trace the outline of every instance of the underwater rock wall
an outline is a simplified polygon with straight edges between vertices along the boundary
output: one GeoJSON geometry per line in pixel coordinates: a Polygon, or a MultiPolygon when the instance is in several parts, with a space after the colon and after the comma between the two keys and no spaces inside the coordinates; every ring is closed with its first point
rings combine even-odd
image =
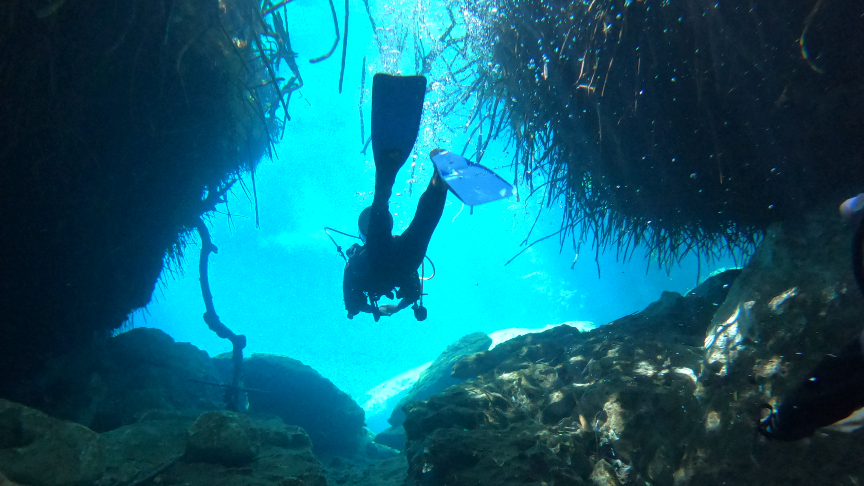
{"type": "MultiPolygon", "coordinates": [[[[43,374],[3,391],[0,397],[37,409],[59,419],[74,421],[102,434],[137,422],[152,412],[196,418],[202,412],[226,409],[226,394],[233,370],[231,359],[209,358],[207,353],[188,343],[176,343],[160,329],[137,328],[81,350],[75,350],[49,361],[43,374]]],[[[366,442],[363,411],[348,395],[307,365],[286,356],[255,354],[244,361],[244,390],[249,390],[247,411],[251,414],[279,417],[289,424],[303,427],[318,454],[351,454],[363,449],[366,442]]]]}
{"type": "Polygon", "coordinates": [[[864,326],[864,302],[850,272],[852,231],[843,225],[835,211],[813,212],[799,222],[772,226],[750,265],[737,275],[718,275],[687,296],[667,293],[644,311],[583,334],[565,325],[540,334],[520,337],[486,352],[467,357],[454,366],[453,376],[475,379],[450,388],[424,402],[411,402],[405,407],[409,484],[459,484],[640,485],[721,485],[854,484],[864,479],[862,432],[847,434],[817,432],[813,437],[791,443],[771,441],[757,434],[761,403],[779,401],[787,391],[805,379],[826,353],[838,353],[864,326]],[[723,352],[717,354],[718,332],[744,300],[750,325],[740,327],[740,338],[723,340],[723,352]]]}
{"type": "Polygon", "coordinates": [[[100,478],[105,468],[106,456],[105,440],[96,433],[81,425],[52,418],[41,412],[0,398],[0,474],[0,485],[4,475],[15,481],[26,484],[44,486],[57,486],[93,484],[100,478]]]}
{"type": "Polygon", "coordinates": [[[407,465],[393,450],[374,444],[363,426],[363,411],[351,398],[311,368],[284,356],[256,354],[246,360],[244,390],[249,393],[246,413],[224,411],[224,375],[230,383],[230,359],[213,358],[188,343],[177,343],[158,329],[138,328],[51,360],[45,373],[0,395],[0,485],[73,486],[145,484],[210,485],[326,485],[330,474],[337,483],[364,484],[368,486],[399,485],[407,465]],[[371,471],[371,460],[384,462],[382,469],[371,471]],[[321,465],[320,458],[328,458],[327,471],[321,465]]]}
{"type": "Polygon", "coordinates": [[[265,413],[279,416],[287,423],[302,426],[309,434],[317,452],[332,454],[358,450],[366,436],[364,428],[364,412],[355,401],[312,368],[294,359],[283,356],[257,353],[243,361],[245,387],[261,391],[249,393],[249,412],[254,413],[265,413]]]}
{"type": "Polygon", "coordinates": [[[364,438],[361,409],[328,381],[298,361],[260,354],[246,360],[250,416],[219,411],[217,375],[228,375],[229,359],[210,359],[189,344],[173,342],[159,330],[135,329],[55,363],[38,382],[22,384],[15,401],[37,406],[53,416],[92,422],[102,433],[60,421],[18,404],[0,401],[0,472],[11,480],[34,484],[90,484],[94,478],[122,485],[153,473],[162,484],[304,484],[325,484],[325,474],[336,482],[375,486],[469,484],[494,485],[595,485],[612,486],[854,484],[864,479],[864,432],[843,434],[819,430],[811,437],[791,443],[769,440],[757,433],[762,403],[776,403],[806,378],[825,354],[841,351],[864,326],[864,302],[850,272],[852,234],[832,209],[811,213],[797,222],[773,226],[748,267],[715,275],[685,296],[667,292],[644,310],[585,333],[564,324],[545,332],[521,336],[454,362],[452,350],[441,359],[461,382],[423,400],[404,405],[405,455],[398,456],[364,438]],[[86,461],[73,462],[61,472],[35,466],[47,454],[66,460],[87,451],[86,461]],[[315,454],[332,459],[324,472],[315,454]]]}
{"type": "Polygon", "coordinates": [[[145,484],[149,482],[168,485],[223,485],[227,486],[294,485],[327,486],[325,470],[311,451],[312,443],[302,428],[285,425],[279,418],[247,416],[230,412],[208,412],[197,418],[168,412],[146,414],[140,421],[100,435],[81,425],[52,418],[38,411],[16,403],[0,399],[0,485],[14,486],[20,483],[32,486],[75,486],[145,484]]]}
{"type": "Polygon", "coordinates": [[[220,383],[218,371],[205,352],[188,343],[176,343],[165,333],[157,329],[138,328],[106,340],[98,345],[71,351],[49,361],[44,372],[30,380],[23,381],[4,390],[3,397],[38,409],[56,418],[74,421],[100,433],[134,423],[145,413],[152,410],[192,414],[223,408],[223,391],[218,387],[206,383],[220,383]]]}
{"type": "Polygon", "coordinates": [[[221,12],[233,13],[245,0],[219,2],[206,0],[150,1],[81,1],[7,1],[0,9],[0,40],[5,56],[1,64],[0,159],[0,205],[3,209],[3,236],[0,240],[0,312],[3,338],[0,342],[1,383],[39,365],[48,352],[69,348],[99,332],[119,328],[129,312],[148,303],[164,262],[180,255],[183,240],[200,214],[214,209],[202,203],[202,197],[241,170],[252,169],[268,148],[273,124],[262,110],[266,100],[255,99],[247,88],[250,67],[222,23],[221,12]]]}
{"type": "Polygon", "coordinates": [[[450,372],[454,364],[462,357],[489,349],[493,341],[489,336],[483,333],[472,333],[461,338],[443,351],[427,369],[423,371],[415,384],[395,406],[388,421],[392,427],[401,427],[405,417],[402,407],[409,402],[424,400],[460,382],[458,378],[453,377],[450,372]]]}

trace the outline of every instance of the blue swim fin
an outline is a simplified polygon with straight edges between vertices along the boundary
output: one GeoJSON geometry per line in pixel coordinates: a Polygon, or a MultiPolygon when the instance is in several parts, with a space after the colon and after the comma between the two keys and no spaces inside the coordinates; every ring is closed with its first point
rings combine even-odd
{"type": "Polygon", "coordinates": [[[473,206],[490,202],[508,197],[514,194],[514,188],[491,170],[479,164],[472,162],[457,154],[446,151],[441,151],[431,157],[442,178],[448,185],[451,191],[466,205],[473,206]]]}
{"type": "Polygon", "coordinates": [[[371,140],[376,169],[380,171],[391,171],[394,176],[410,155],[418,134],[426,88],[426,78],[422,76],[394,76],[378,72],[373,78],[371,140]]]}

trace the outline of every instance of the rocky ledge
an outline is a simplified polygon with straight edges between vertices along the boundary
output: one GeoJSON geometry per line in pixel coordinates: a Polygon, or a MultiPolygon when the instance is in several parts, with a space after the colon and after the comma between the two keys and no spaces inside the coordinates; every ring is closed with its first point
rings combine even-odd
{"type": "Polygon", "coordinates": [[[58,361],[40,379],[21,385],[8,396],[43,411],[0,400],[0,485],[50,486],[160,484],[421,486],[434,485],[709,485],[860,484],[864,479],[864,435],[817,432],[813,437],[789,443],[768,440],[756,433],[762,403],[777,404],[828,353],[836,353],[861,331],[864,304],[851,273],[851,231],[827,211],[771,229],[746,268],[716,275],[685,296],[667,292],[645,310],[586,333],[566,325],[513,339],[486,351],[472,352],[489,346],[483,336],[470,336],[444,353],[402,409],[404,432],[388,437],[405,450],[401,456],[369,439],[359,406],[315,371],[291,358],[255,355],[247,360],[250,414],[219,411],[219,389],[207,383],[224,380],[223,360],[211,360],[192,346],[175,343],[158,331],[139,329],[114,338],[104,350],[58,361]]]}
{"type": "Polygon", "coordinates": [[[738,274],[721,274],[686,296],[667,293],[645,310],[584,334],[566,325],[540,334],[523,336],[457,362],[452,371],[454,377],[468,380],[424,401],[407,404],[405,424],[410,484],[580,485],[729,485],[860,484],[864,477],[862,434],[818,433],[811,438],[791,443],[771,441],[757,434],[761,404],[778,402],[786,391],[801,382],[826,354],[841,350],[862,329],[864,306],[851,272],[851,230],[843,226],[834,212],[825,211],[791,224],[772,227],[747,267],[738,274]]]}

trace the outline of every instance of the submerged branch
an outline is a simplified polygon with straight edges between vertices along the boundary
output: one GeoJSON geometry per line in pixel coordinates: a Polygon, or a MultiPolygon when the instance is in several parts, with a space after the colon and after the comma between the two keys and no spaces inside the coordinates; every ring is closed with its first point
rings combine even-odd
{"type": "Polygon", "coordinates": [[[326,59],[330,57],[335,51],[339,43],[340,37],[340,33],[338,24],[338,20],[333,0],[329,0],[330,5],[335,29],[336,38],[333,45],[329,51],[329,52],[322,56],[315,58],[309,60],[310,63],[317,63],[326,59]]]}
{"type": "MultiPolygon", "coordinates": [[[[202,295],[205,305],[205,311],[203,318],[208,327],[217,334],[220,338],[227,339],[232,343],[233,349],[232,360],[234,367],[232,384],[226,391],[227,409],[234,411],[239,411],[239,393],[243,355],[243,350],[246,345],[246,337],[232,332],[219,318],[216,312],[209,284],[208,270],[209,258],[210,253],[218,253],[218,248],[213,244],[209,230],[201,216],[196,216],[196,226],[201,239],[201,248],[199,264],[199,279],[202,295]]],[[[205,207],[214,207],[224,201],[224,195],[233,183],[233,181],[218,190],[210,193],[203,202],[205,207]]]]}
{"type": "Polygon", "coordinates": [[[338,92],[341,94],[342,90],[343,80],[344,75],[346,58],[347,50],[348,28],[349,14],[349,0],[345,0],[344,28],[342,50],[341,66],[340,71],[338,92]]]}
{"type": "Polygon", "coordinates": [[[557,235],[563,230],[558,230],[556,232],[541,238],[533,242],[526,247],[505,263],[504,266],[506,266],[514,260],[520,255],[529,249],[535,244],[557,235]]]}

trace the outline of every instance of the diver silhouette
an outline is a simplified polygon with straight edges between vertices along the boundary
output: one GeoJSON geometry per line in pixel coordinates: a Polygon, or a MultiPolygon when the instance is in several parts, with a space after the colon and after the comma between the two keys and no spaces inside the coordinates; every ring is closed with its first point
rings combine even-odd
{"type": "MultiPolygon", "coordinates": [[[[433,233],[443,213],[448,187],[436,169],[426,190],[420,197],[415,215],[408,227],[401,235],[393,235],[393,218],[388,209],[392,188],[398,172],[410,155],[418,134],[426,87],[426,79],[422,76],[394,76],[378,73],[373,78],[371,139],[376,170],[373,203],[361,212],[358,223],[362,245],[354,244],[347,250],[348,258],[343,275],[343,292],[345,307],[349,320],[361,312],[371,313],[377,322],[382,315],[391,315],[411,305],[418,321],[426,320],[427,310],[417,303],[422,294],[421,278],[418,273],[433,233]],[[382,296],[399,300],[398,304],[377,305],[382,296]]],[[[442,151],[436,148],[429,156],[433,157],[442,151]]]]}

